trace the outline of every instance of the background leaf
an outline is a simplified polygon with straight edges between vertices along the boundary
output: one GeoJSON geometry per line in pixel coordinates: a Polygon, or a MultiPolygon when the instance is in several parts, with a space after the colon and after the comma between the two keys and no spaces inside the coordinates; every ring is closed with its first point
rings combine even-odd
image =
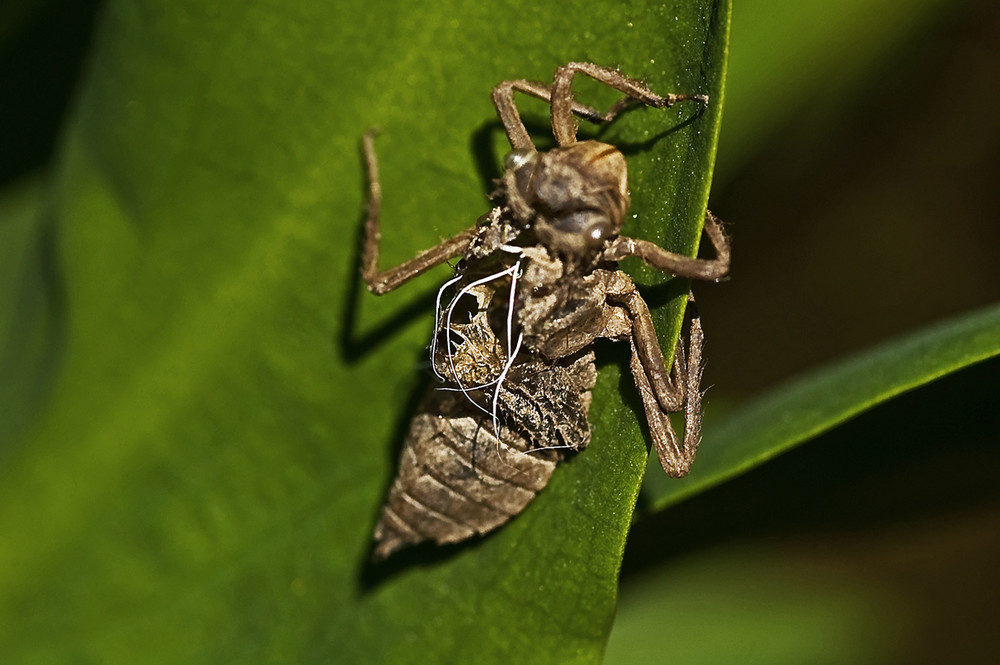
{"type": "Polygon", "coordinates": [[[734,413],[718,419],[706,439],[704,452],[699,456],[699,465],[685,478],[667,484],[653,468],[643,484],[651,510],[661,510],[684,498],[741,473],[800,443],[810,439],[879,403],[965,367],[1000,354],[1000,306],[994,306],[900,340],[892,340],[875,349],[799,379],[775,390],[734,413]]]}
{"type": "MultiPolygon", "coordinates": [[[[36,290],[54,314],[39,357],[11,378],[18,392],[52,367],[38,412],[5,442],[0,497],[0,659],[15,662],[468,662],[599,662],[614,609],[618,566],[646,456],[634,407],[621,404],[619,364],[604,366],[595,399],[593,448],[569,462],[525,515],[494,536],[462,548],[408,553],[391,569],[366,565],[373,525],[414,400],[429,317],[427,297],[443,270],[381,301],[359,294],[355,245],[364,191],[358,141],[366,127],[378,125],[383,177],[386,265],[468,225],[485,209],[483,197],[503,145],[487,92],[497,81],[514,77],[548,79],[557,65],[575,59],[618,65],[657,89],[710,93],[711,109],[688,123],[692,110],[632,112],[600,136],[626,148],[632,175],[635,232],[682,251],[694,249],[707,196],[719,118],[728,21],[728,3],[641,3],[572,9],[559,5],[496,6],[454,2],[434,6],[290,3],[279,6],[152,1],[107,3],[88,68],[36,223],[20,235],[26,257],[20,275],[43,274],[36,290]]],[[[664,340],[677,333],[684,289],[670,287],[661,298],[664,340]]],[[[544,107],[525,101],[526,115],[544,129],[544,107]]],[[[584,83],[580,93],[607,104],[614,96],[584,83]]]]}

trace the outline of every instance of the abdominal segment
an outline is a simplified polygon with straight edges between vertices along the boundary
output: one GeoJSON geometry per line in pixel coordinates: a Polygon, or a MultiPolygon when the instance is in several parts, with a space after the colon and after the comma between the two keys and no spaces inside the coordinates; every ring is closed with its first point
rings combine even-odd
{"type": "Polygon", "coordinates": [[[458,542],[490,532],[520,513],[548,482],[558,462],[569,452],[584,448],[591,441],[587,416],[596,375],[592,351],[554,362],[534,360],[516,366],[507,382],[496,388],[465,392],[452,388],[430,389],[410,424],[396,476],[375,531],[374,559],[383,559],[402,547],[429,540],[439,544],[458,542]],[[496,419],[490,406],[496,401],[496,419]]]}
{"type": "Polygon", "coordinates": [[[441,544],[457,542],[491,531],[521,512],[547,483],[560,456],[560,451],[544,450],[529,453],[529,441],[501,423],[497,439],[492,419],[460,392],[431,390],[422,403],[410,426],[397,474],[375,533],[377,543],[374,553],[375,559],[382,559],[401,547],[428,540],[441,544]]]}

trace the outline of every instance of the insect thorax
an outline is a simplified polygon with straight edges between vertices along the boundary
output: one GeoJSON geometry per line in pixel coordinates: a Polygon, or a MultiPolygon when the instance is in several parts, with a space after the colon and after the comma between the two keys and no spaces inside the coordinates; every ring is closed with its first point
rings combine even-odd
{"type": "Polygon", "coordinates": [[[620,231],[628,205],[627,167],[623,154],[615,146],[595,141],[584,141],[546,152],[516,151],[508,156],[506,169],[496,196],[512,217],[514,225],[527,230],[539,244],[572,263],[591,263],[610,239],[620,231]]]}

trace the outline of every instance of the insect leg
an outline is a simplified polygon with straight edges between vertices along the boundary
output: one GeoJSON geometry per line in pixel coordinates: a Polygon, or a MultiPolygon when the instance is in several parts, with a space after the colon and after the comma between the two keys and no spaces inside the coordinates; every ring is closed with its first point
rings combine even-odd
{"type": "Polygon", "coordinates": [[[649,265],[671,274],[690,279],[699,279],[719,281],[728,274],[730,263],[730,242],[720,220],[709,211],[706,211],[704,231],[711,241],[716,256],[712,259],[698,259],[671,252],[649,241],[623,236],[616,237],[604,252],[602,259],[616,261],[631,256],[639,258],[649,265]]]}
{"type": "Polygon", "coordinates": [[[684,430],[683,439],[679,441],[667,415],[671,412],[663,409],[658,399],[658,394],[651,385],[641,358],[634,347],[630,365],[634,380],[640,395],[646,415],[653,446],[663,469],[670,477],[682,477],[687,474],[696,454],[701,435],[701,393],[700,388],[701,370],[701,349],[703,338],[700,323],[693,319],[690,331],[690,348],[688,360],[683,360],[682,345],[678,345],[674,368],[681,376],[679,386],[684,386],[685,397],[682,406],[684,415],[684,430]]]}
{"type": "MultiPolygon", "coordinates": [[[[550,87],[538,82],[523,80],[503,81],[492,90],[492,98],[512,148],[534,150],[534,146],[513,100],[513,92],[518,91],[551,103],[552,91],[550,87]]],[[[609,111],[602,113],[592,108],[570,100],[569,112],[597,124],[608,122],[614,118],[621,109],[628,105],[631,99],[625,98],[614,105],[609,111]]]]}
{"type": "Polygon", "coordinates": [[[678,344],[674,366],[668,371],[648,306],[634,286],[631,291],[621,294],[609,294],[609,298],[625,307],[631,320],[631,343],[634,357],[638,359],[643,370],[643,374],[660,409],[666,412],[675,412],[681,410],[686,397],[686,382],[680,372],[685,363],[683,348],[678,344]]]}
{"type": "Polygon", "coordinates": [[[626,77],[617,70],[588,63],[572,62],[558,68],[554,76],[551,91],[551,109],[553,133],[559,146],[573,144],[576,140],[576,126],[571,114],[574,106],[571,87],[573,78],[576,73],[583,73],[594,79],[626,94],[631,99],[617,103],[607,115],[612,117],[628,105],[631,100],[656,108],[669,107],[681,101],[692,100],[707,106],[708,96],[695,94],[668,94],[664,96],[657,95],[639,81],[626,77]]]}
{"type": "Polygon", "coordinates": [[[468,229],[422,252],[412,259],[394,267],[380,271],[378,267],[380,232],[381,189],[379,179],[377,159],[374,148],[374,131],[370,130],[364,135],[363,143],[368,172],[369,188],[368,213],[365,225],[365,236],[362,251],[362,276],[370,291],[378,295],[391,291],[413,278],[446,261],[465,252],[476,233],[475,227],[468,229]]]}
{"type": "Polygon", "coordinates": [[[666,371],[664,358],[648,308],[638,291],[611,295],[627,309],[632,320],[631,344],[632,348],[631,369],[634,380],[641,397],[649,426],[652,442],[662,466],[668,475],[679,478],[687,473],[700,441],[702,356],[704,336],[693,298],[689,294],[689,305],[692,314],[688,334],[688,345],[686,353],[682,342],[678,342],[671,371],[666,371]],[[667,415],[680,411],[684,413],[684,436],[679,442],[667,415]]]}

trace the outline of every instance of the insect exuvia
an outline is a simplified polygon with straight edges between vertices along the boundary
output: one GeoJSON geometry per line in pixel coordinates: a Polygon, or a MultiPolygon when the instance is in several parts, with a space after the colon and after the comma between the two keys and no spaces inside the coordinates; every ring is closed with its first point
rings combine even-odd
{"type": "Polygon", "coordinates": [[[646,302],[616,262],[631,256],[674,276],[717,281],[729,272],[729,241],[719,221],[706,210],[704,230],[715,250],[715,259],[698,259],[672,253],[650,242],[620,235],[629,201],[625,156],[614,146],[593,140],[577,141],[574,114],[595,123],[608,122],[630,104],[664,109],[682,101],[708,105],[706,96],[689,94],[658,95],[619,71],[587,63],[570,63],[557,69],[551,86],[524,80],[505,81],[493,88],[492,98],[513,150],[505,157],[505,170],[491,199],[493,207],[476,225],[388,270],[378,269],[381,191],[371,131],[364,138],[370,188],[361,273],[371,292],[383,294],[449,259],[459,257],[454,276],[439,290],[430,352],[432,368],[441,384],[427,393],[410,425],[396,476],[375,531],[374,558],[384,558],[401,547],[428,540],[443,544],[490,532],[516,515],[545,487],[556,465],[567,452],[583,449],[590,441],[589,409],[596,373],[592,344],[599,337],[630,343],[630,369],[643,404],[652,442],[666,474],[677,477],[687,474],[700,440],[703,331],[693,306],[686,346],[678,341],[672,367],[667,369],[646,302]],[[556,147],[544,153],[536,149],[514,104],[515,91],[548,101],[556,147]],[[580,72],[626,95],[605,114],[574,101],[570,84],[580,72]],[[676,436],[667,414],[684,412],[683,436],[676,436]]]}

